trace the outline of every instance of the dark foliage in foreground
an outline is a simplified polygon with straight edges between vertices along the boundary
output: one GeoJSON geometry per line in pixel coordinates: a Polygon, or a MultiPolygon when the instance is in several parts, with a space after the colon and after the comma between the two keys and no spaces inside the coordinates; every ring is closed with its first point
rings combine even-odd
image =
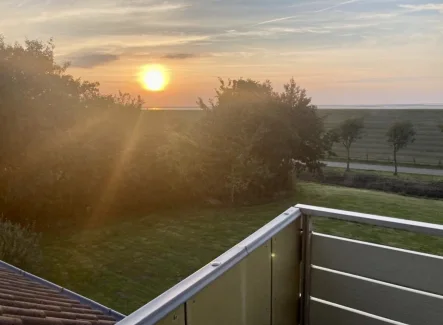
{"type": "Polygon", "coordinates": [[[162,116],[141,111],[142,100],[123,93],[114,96],[101,94],[98,83],[76,79],[67,73],[68,65],[59,66],[55,61],[52,42],[27,41],[24,45],[7,45],[0,39],[0,213],[12,221],[24,223],[34,222],[39,229],[56,228],[60,224],[99,224],[117,216],[129,217],[143,214],[159,207],[184,205],[209,200],[239,204],[272,198],[277,193],[289,189],[292,184],[291,174],[295,166],[314,171],[319,167],[318,161],[330,147],[330,141],[323,128],[323,123],[305,92],[292,80],[286,85],[283,93],[276,93],[269,82],[261,83],[250,80],[237,80],[221,85],[209,107],[200,100],[203,115],[193,123],[180,126],[162,116]]]}
{"type": "Polygon", "coordinates": [[[302,165],[306,170],[313,171],[319,169],[319,161],[330,148],[331,143],[323,127],[323,121],[317,116],[316,107],[311,105],[305,91],[296,85],[293,79],[285,86],[284,92],[278,93],[274,91],[270,82],[261,83],[251,80],[231,80],[227,85],[222,79],[214,99],[208,107],[200,98],[199,105],[204,111],[202,118],[187,132],[171,133],[169,145],[164,147],[165,153],[164,161],[180,188],[187,188],[187,192],[197,198],[203,198],[209,194],[218,200],[234,203],[261,201],[278,193],[292,188],[292,175],[296,166],[302,165]]]}

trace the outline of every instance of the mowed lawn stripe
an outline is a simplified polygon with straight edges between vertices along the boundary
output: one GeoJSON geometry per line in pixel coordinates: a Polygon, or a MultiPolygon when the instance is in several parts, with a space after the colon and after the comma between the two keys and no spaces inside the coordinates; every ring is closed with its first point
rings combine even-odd
{"type": "MultiPolygon", "coordinates": [[[[46,238],[44,248],[44,264],[38,273],[46,278],[117,310],[124,313],[129,313],[147,302],[219,255],[272,219],[291,205],[298,203],[303,203],[418,220],[437,223],[443,223],[440,211],[443,211],[443,201],[420,199],[372,191],[360,190],[301,182],[293,196],[272,203],[238,208],[197,208],[184,210],[166,211],[115,223],[100,229],[73,231],[58,238],[46,238]]],[[[319,231],[429,252],[443,254],[443,243],[440,239],[410,234],[403,232],[328,220],[317,220],[315,225],[319,231]]]]}

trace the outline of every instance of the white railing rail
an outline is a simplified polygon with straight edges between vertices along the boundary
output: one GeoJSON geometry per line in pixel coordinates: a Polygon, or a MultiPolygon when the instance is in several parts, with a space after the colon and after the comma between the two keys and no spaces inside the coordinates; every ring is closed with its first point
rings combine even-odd
{"type": "MultiPolygon", "coordinates": [[[[300,324],[310,324],[311,302],[315,308],[326,308],[324,304],[318,305],[322,300],[311,296],[311,283],[315,277],[324,276],[320,271],[325,271],[311,264],[312,248],[316,249],[318,254],[318,246],[312,247],[313,238],[317,244],[321,238],[320,234],[313,233],[312,224],[313,219],[320,217],[359,223],[443,237],[443,225],[415,221],[328,208],[299,204],[290,208],[276,218],[199,270],[119,322],[118,325],[152,325],[157,324],[166,317],[175,316],[176,311],[181,307],[185,320],[178,324],[187,324],[187,306],[202,290],[215,282],[228,272],[236,267],[252,253],[267,243],[273,242],[275,236],[279,234],[292,223],[298,219],[297,231],[292,232],[297,236],[300,244],[294,242],[297,250],[297,264],[300,270],[300,279],[301,287],[296,296],[299,301],[299,305],[293,307],[301,312],[298,316],[300,324]],[[315,273],[311,277],[311,272],[315,273]]],[[[344,245],[352,242],[337,239],[330,239],[331,243],[344,245]]],[[[370,249],[377,245],[366,245],[356,246],[360,249],[370,249]]],[[[270,324],[273,324],[273,311],[270,311],[271,317],[270,324]]],[[[243,318],[242,324],[251,324],[243,318]]],[[[441,263],[434,258],[432,263],[441,263]]],[[[243,301],[244,309],[248,302],[243,301]]],[[[420,285],[426,288],[426,283],[420,285]]],[[[329,307],[335,305],[332,301],[329,307]]],[[[324,245],[323,251],[328,250],[324,245]]],[[[242,285],[239,281],[236,285],[242,285]]]]}
{"type": "Polygon", "coordinates": [[[429,223],[403,219],[389,217],[369,214],[355,212],[321,207],[308,205],[299,204],[294,207],[301,209],[302,214],[312,217],[322,217],[366,224],[388,228],[403,230],[430,235],[434,235],[443,237],[443,225],[429,223]]]}
{"type": "Polygon", "coordinates": [[[443,257],[380,245],[312,232],[312,220],[321,217],[435,236],[443,237],[443,225],[362,213],[299,204],[294,207],[301,209],[303,221],[302,234],[303,242],[301,308],[301,325],[343,324],[375,324],[379,325],[398,324],[440,324],[443,317],[443,283],[440,275],[443,271],[443,257]]]}

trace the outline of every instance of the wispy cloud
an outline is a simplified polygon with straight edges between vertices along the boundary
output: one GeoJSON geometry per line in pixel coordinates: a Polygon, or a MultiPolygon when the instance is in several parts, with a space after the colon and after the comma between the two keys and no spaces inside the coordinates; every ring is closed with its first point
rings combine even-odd
{"type": "Polygon", "coordinates": [[[119,59],[118,55],[111,54],[97,53],[83,53],[81,54],[76,54],[69,56],[69,60],[73,67],[86,68],[90,69],[100,65],[104,65],[119,59]]]}
{"type": "Polygon", "coordinates": [[[302,2],[303,3],[298,2],[288,6],[294,8],[298,8],[308,6],[319,4],[323,4],[330,3],[330,1],[326,0],[318,1],[314,1],[310,0],[312,1],[302,2]]]}
{"type": "Polygon", "coordinates": [[[331,30],[353,29],[358,29],[376,26],[379,24],[376,22],[372,22],[370,23],[344,23],[340,24],[330,25],[325,26],[326,29],[331,30]]]}
{"type": "Polygon", "coordinates": [[[48,12],[44,12],[34,17],[29,18],[26,22],[44,22],[54,20],[64,20],[64,19],[80,17],[82,18],[117,15],[121,16],[133,14],[150,13],[157,13],[177,10],[189,7],[187,4],[170,4],[166,2],[162,4],[142,7],[124,7],[114,6],[90,8],[80,8],[67,10],[48,12]]]}
{"type": "Polygon", "coordinates": [[[74,43],[70,42],[66,43],[59,43],[57,53],[61,56],[66,56],[73,52],[90,52],[94,49],[99,48],[103,49],[107,52],[114,53],[127,53],[132,54],[138,52],[145,52],[151,49],[159,49],[163,47],[163,49],[175,46],[184,46],[187,44],[208,40],[209,36],[196,36],[192,35],[184,36],[179,36],[178,35],[165,37],[155,36],[150,37],[140,36],[120,36],[117,40],[111,36],[101,37],[98,39],[92,38],[88,39],[84,39],[80,42],[74,43]]]}
{"type": "MultiPolygon", "coordinates": [[[[334,5],[323,8],[318,10],[305,12],[303,14],[315,13],[319,13],[340,7],[345,5],[362,1],[363,0],[346,0],[348,1],[341,2],[334,5]]],[[[260,22],[255,24],[254,26],[267,24],[272,23],[279,22],[292,19],[297,18],[302,16],[302,14],[296,14],[298,15],[294,15],[277,18],[272,19],[263,21],[260,22]]],[[[325,3],[323,2],[311,2],[313,3],[299,4],[302,5],[322,3],[325,3]]],[[[294,8],[295,5],[290,6],[294,8]]]]}
{"type": "Polygon", "coordinates": [[[264,21],[260,22],[256,24],[255,25],[255,26],[259,25],[268,24],[270,23],[282,21],[295,18],[300,16],[298,15],[293,15],[295,16],[290,16],[278,18],[264,21]]]}
{"type": "Polygon", "coordinates": [[[387,19],[396,17],[400,15],[400,12],[394,12],[382,13],[378,13],[368,12],[370,13],[366,13],[358,14],[357,17],[359,19],[369,19],[367,20],[376,19],[387,19]]]}
{"type": "Polygon", "coordinates": [[[326,29],[303,28],[284,28],[277,27],[273,28],[270,28],[269,31],[279,33],[277,32],[286,33],[306,33],[323,34],[327,34],[331,32],[330,30],[326,29]]]}
{"type": "Polygon", "coordinates": [[[427,4],[420,4],[416,5],[410,4],[403,4],[397,5],[401,8],[416,12],[421,11],[438,11],[441,13],[443,13],[443,3],[429,3],[427,4]]]}
{"type": "Polygon", "coordinates": [[[318,13],[332,9],[334,9],[343,6],[347,4],[349,4],[361,1],[362,0],[347,0],[349,1],[345,1],[325,8],[323,8],[319,10],[313,11],[316,13],[318,13]]]}
{"type": "Polygon", "coordinates": [[[398,76],[392,77],[393,76],[365,78],[337,81],[337,83],[348,83],[352,84],[359,83],[396,83],[400,81],[407,81],[412,82],[422,80],[443,80],[443,77],[429,76],[417,76],[410,75],[406,76],[402,76],[396,77],[398,76]]]}
{"type": "Polygon", "coordinates": [[[181,60],[193,58],[199,57],[201,55],[190,53],[170,53],[162,56],[162,58],[167,59],[181,60]]]}

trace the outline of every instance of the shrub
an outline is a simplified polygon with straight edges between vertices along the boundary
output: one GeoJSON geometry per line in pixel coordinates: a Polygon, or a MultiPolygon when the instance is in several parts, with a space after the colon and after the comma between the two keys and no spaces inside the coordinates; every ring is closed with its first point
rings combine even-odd
{"type": "Polygon", "coordinates": [[[220,80],[220,87],[216,91],[216,95],[207,106],[200,98],[198,103],[203,111],[202,118],[186,132],[176,132],[169,134],[167,144],[160,150],[164,165],[168,167],[171,174],[172,186],[187,192],[200,200],[214,199],[232,204],[259,202],[274,197],[275,193],[292,190],[292,171],[303,169],[316,172],[320,166],[319,160],[324,158],[332,143],[324,128],[322,119],[317,116],[316,107],[310,104],[311,100],[292,78],[284,87],[284,92],[276,94],[269,81],[262,83],[251,80],[230,80],[227,84],[220,80]]]}
{"type": "Polygon", "coordinates": [[[35,268],[39,263],[41,257],[40,242],[41,235],[35,232],[28,226],[23,226],[19,224],[15,224],[1,217],[0,222],[0,259],[17,267],[35,268]]]}
{"type": "Polygon", "coordinates": [[[345,173],[333,170],[327,170],[320,176],[315,176],[304,174],[300,175],[302,180],[318,182],[326,184],[337,185],[349,187],[373,190],[376,190],[405,195],[420,197],[437,198],[441,199],[443,196],[443,182],[411,180],[406,180],[383,176],[368,172],[355,173],[349,172],[345,173]]]}

